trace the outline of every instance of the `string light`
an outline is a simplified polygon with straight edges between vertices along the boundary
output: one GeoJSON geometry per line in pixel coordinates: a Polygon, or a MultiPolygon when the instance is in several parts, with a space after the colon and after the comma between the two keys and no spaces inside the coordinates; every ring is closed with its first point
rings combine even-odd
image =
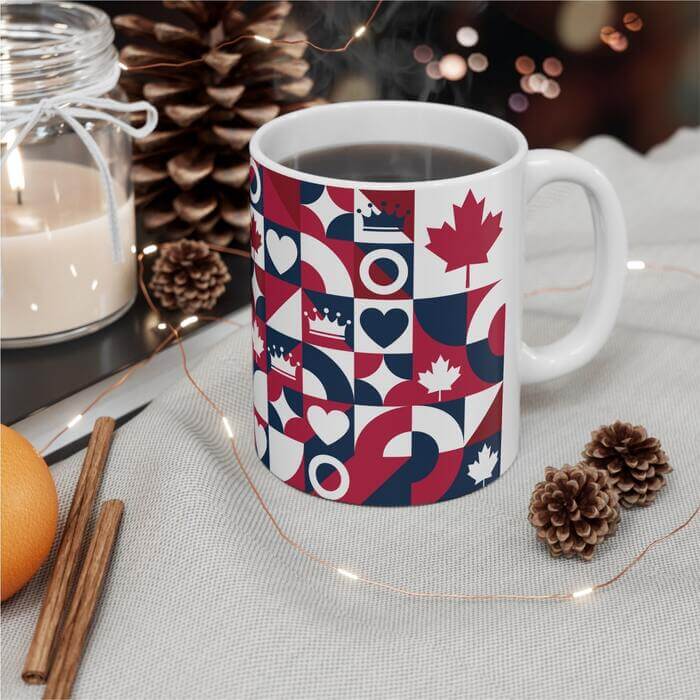
{"type": "Polygon", "coordinates": [[[222,421],[226,432],[228,437],[233,440],[234,434],[232,428],[226,416],[222,416],[222,421]]]}
{"type": "Polygon", "coordinates": [[[356,38],[360,38],[366,31],[366,26],[362,25],[356,29],[354,33],[354,37],[356,38]]]}
{"type": "Polygon", "coordinates": [[[67,423],[67,427],[68,429],[72,428],[76,425],[82,420],[84,414],[80,413],[74,417],[67,423]]]}
{"type": "Polygon", "coordinates": [[[629,260],[626,265],[628,270],[644,270],[646,267],[646,263],[642,260],[629,260]]]}
{"type": "Polygon", "coordinates": [[[195,323],[199,320],[198,316],[194,315],[187,317],[180,322],[180,328],[185,328],[195,323]]]}
{"type": "Polygon", "coordinates": [[[272,44],[272,39],[269,38],[261,35],[256,34],[252,37],[259,42],[265,44],[272,44]]]}
{"type": "Polygon", "coordinates": [[[345,569],[341,568],[337,568],[336,570],[338,574],[339,574],[349,579],[354,580],[359,580],[360,577],[356,574],[345,569]]]}
{"type": "Polygon", "coordinates": [[[157,324],[157,329],[159,330],[163,330],[167,329],[167,324],[163,322],[161,322],[157,324]]]}
{"type": "MultiPolygon", "coordinates": [[[[102,391],[83,411],[86,412],[96,405],[104,396],[125,382],[137,368],[146,364],[172,341],[177,343],[181,355],[183,370],[188,380],[199,394],[221,418],[237,465],[256,500],[281,539],[304,557],[351,580],[360,581],[366,585],[409,597],[437,600],[484,601],[573,601],[613,585],[629,572],[651,549],[670,538],[688,526],[700,512],[699,505],[687,519],[672,530],[650,542],[615,575],[603,582],[570,593],[518,594],[474,594],[416,590],[394,585],[387,582],[358,575],[323,558],[306,548],[283,529],[255,484],[239,453],[231,425],[220,407],[208,396],[189,371],[185,349],[178,331],[171,326],[171,333],[148,357],[130,368],[119,380],[102,391]]],[[[160,313],[152,299],[144,280],[143,253],[138,258],[138,283],[148,306],[156,314],[160,313]]],[[[678,266],[645,264],[646,268],[664,271],[683,272],[700,279],[700,273],[678,266]]],[[[81,419],[84,414],[79,414],[47,444],[42,453],[61,435],[81,419]]],[[[198,319],[226,323],[239,328],[243,327],[236,322],[216,317],[202,316],[198,319]]],[[[211,245],[219,251],[249,257],[245,252],[223,246],[211,245]]]]}
{"type": "Polygon", "coordinates": [[[142,253],[145,255],[149,255],[156,252],[158,250],[158,246],[154,244],[150,244],[143,248],[142,253]]]}

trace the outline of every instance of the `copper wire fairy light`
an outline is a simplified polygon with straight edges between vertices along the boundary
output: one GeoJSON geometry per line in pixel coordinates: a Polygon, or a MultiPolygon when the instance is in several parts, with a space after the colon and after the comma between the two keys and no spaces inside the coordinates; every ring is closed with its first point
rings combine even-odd
{"type": "MultiPolygon", "coordinates": [[[[615,584],[648,554],[653,548],[669,539],[690,525],[700,511],[699,504],[686,520],[667,533],[651,541],[619,570],[616,574],[605,580],[574,591],[547,593],[489,594],[420,590],[402,586],[354,572],[313,552],[298,541],[283,528],[256,485],[240,454],[234,431],[226,414],[198,383],[189,369],[186,353],[178,327],[169,322],[164,322],[171,332],[154,350],[148,357],[132,367],[117,381],[105,389],[76,416],[79,420],[106,395],[121,385],[140,367],[145,365],[158,353],[174,341],[178,347],[185,376],[195,390],[220,418],[237,466],[257,502],[278,536],[302,556],[314,563],[344,578],[395,594],[414,598],[450,601],[489,602],[505,601],[562,602],[574,602],[615,584]]],[[[682,266],[666,265],[630,260],[627,269],[642,270],[650,269],[665,272],[681,272],[700,279],[700,273],[682,266]]],[[[137,255],[139,287],[149,308],[160,317],[160,311],[153,301],[144,280],[144,257],[148,254],[145,249],[137,255]]],[[[587,286],[591,282],[587,281],[574,287],[544,288],[530,292],[526,296],[552,291],[569,291],[587,286]]],[[[198,320],[222,322],[241,328],[241,324],[214,316],[197,316],[198,320]]],[[[221,252],[249,257],[248,253],[223,246],[215,246],[221,252]]],[[[72,426],[66,426],[44,447],[43,452],[61,435],[72,426]]]]}
{"type": "MultiPolygon", "coordinates": [[[[342,53],[348,50],[352,44],[364,35],[374,19],[384,0],[377,0],[366,21],[355,29],[344,44],[338,47],[329,48],[320,46],[307,39],[287,39],[271,38],[258,34],[243,34],[214,46],[212,50],[220,50],[234,45],[242,41],[250,40],[269,45],[304,45],[322,53],[342,53]]],[[[158,62],[147,64],[140,64],[128,65],[119,63],[123,70],[136,72],[159,68],[169,68],[178,69],[200,64],[204,62],[204,57],[180,62],[158,62]]]]}

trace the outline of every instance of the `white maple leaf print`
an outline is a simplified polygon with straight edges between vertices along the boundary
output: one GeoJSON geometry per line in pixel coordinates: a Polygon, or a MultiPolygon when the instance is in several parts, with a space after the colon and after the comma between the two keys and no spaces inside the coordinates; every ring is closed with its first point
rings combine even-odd
{"type": "Polygon", "coordinates": [[[259,357],[261,356],[264,348],[264,344],[261,336],[259,327],[256,321],[254,321],[253,324],[252,342],[255,355],[259,357]]]}
{"type": "Polygon", "coordinates": [[[498,451],[491,452],[491,448],[485,444],[478,454],[478,457],[476,461],[468,465],[468,475],[478,484],[484,482],[491,477],[498,460],[498,451]]]}
{"type": "Polygon", "coordinates": [[[441,401],[441,392],[444,390],[450,390],[455,381],[460,377],[460,369],[457,367],[450,367],[449,362],[440,355],[437,360],[431,363],[431,369],[424,372],[419,372],[419,383],[423,385],[430,393],[438,392],[438,400],[441,401]]]}

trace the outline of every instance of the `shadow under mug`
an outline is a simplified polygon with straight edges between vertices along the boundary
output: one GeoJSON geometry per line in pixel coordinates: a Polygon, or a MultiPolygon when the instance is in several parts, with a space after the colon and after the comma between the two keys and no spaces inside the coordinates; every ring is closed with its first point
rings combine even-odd
{"type": "Polygon", "coordinates": [[[490,484],[512,464],[518,448],[520,384],[556,378],[583,365],[598,352],[612,329],[622,296],[626,256],[625,226],[620,205],[609,180],[591,164],[571,154],[550,149],[529,151],[524,137],[512,124],[469,109],[420,102],[374,101],[319,106],[280,117],[259,128],[251,142],[251,243],[252,247],[254,435],[258,456],[271,472],[294,488],[326,499],[355,504],[388,506],[429,504],[462,496],[490,484]],[[526,202],[545,184],[561,179],[584,186],[591,204],[595,229],[595,271],[586,307],[577,325],[564,338],[544,347],[529,347],[521,339],[523,243],[526,202]],[[462,177],[418,182],[367,182],[316,176],[280,165],[290,157],[306,151],[344,145],[351,160],[354,144],[392,142],[460,149],[497,163],[495,167],[462,177]]]}

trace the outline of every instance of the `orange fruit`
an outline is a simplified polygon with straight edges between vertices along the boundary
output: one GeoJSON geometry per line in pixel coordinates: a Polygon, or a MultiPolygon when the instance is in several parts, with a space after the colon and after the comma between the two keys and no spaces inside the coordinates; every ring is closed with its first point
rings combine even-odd
{"type": "Polygon", "coordinates": [[[0,425],[0,486],[1,534],[1,597],[3,601],[12,596],[35,574],[49,553],[56,533],[58,506],[57,496],[53,479],[46,463],[25,438],[10,428],[0,425]]]}

